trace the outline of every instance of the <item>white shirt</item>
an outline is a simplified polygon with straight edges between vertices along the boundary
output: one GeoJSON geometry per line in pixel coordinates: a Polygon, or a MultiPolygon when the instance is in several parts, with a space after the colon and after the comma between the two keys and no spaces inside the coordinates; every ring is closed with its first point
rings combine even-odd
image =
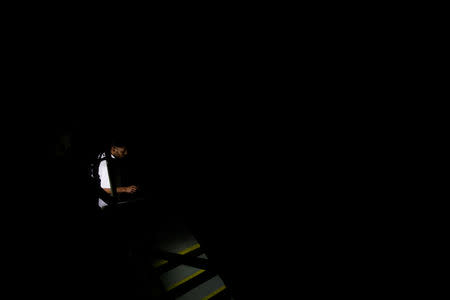
{"type": "MultiPolygon", "coordinates": [[[[109,175],[107,165],[107,160],[103,160],[99,165],[98,172],[100,183],[101,188],[106,188],[110,189],[111,188],[109,175]]],[[[98,204],[100,208],[102,208],[108,205],[108,204],[104,202],[100,197],[98,203],[98,204]]],[[[103,152],[99,158],[100,159],[104,158],[107,155],[103,152]]],[[[113,159],[115,158],[112,154],[111,156],[113,159]]]]}

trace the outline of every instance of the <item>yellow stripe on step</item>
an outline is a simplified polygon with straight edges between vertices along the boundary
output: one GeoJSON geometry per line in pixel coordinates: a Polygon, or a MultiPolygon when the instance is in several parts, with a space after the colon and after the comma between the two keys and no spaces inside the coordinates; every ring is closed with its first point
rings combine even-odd
{"type": "Polygon", "coordinates": [[[212,293],[207,296],[201,299],[204,300],[208,300],[216,295],[226,289],[226,286],[223,286],[221,287],[212,293]]]}
{"type": "Polygon", "coordinates": [[[167,291],[169,291],[186,282],[199,275],[204,272],[206,271],[204,270],[200,270],[180,281],[167,288],[167,291]]]}
{"type": "Polygon", "coordinates": [[[193,251],[194,250],[200,248],[200,243],[199,245],[198,243],[190,247],[179,252],[177,253],[183,255],[193,251]]]}
{"type": "MultiPolygon", "coordinates": [[[[200,248],[200,244],[196,244],[190,247],[185,249],[178,252],[177,253],[177,254],[184,255],[197,249],[200,248]]],[[[169,262],[166,260],[161,259],[153,263],[153,267],[156,268],[157,268],[169,262]]]]}

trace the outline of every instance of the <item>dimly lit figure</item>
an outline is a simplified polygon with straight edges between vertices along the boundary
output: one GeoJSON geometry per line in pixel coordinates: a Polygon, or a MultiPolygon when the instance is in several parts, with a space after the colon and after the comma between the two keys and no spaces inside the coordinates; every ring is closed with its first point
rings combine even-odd
{"type": "MultiPolygon", "coordinates": [[[[124,175],[120,167],[120,163],[116,160],[123,160],[128,154],[128,148],[125,141],[116,139],[111,144],[110,149],[98,155],[98,160],[92,171],[92,177],[97,177],[101,188],[114,197],[119,201],[122,200],[129,200],[131,195],[136,194],[139,188],[135,185],[130,185],[124,186],[124,175]]],[[[106,199],[99,198],[99,205],[102,209],[108,205],[106,199]]]]}
{"type": "Polygon", "coordinates": [[[151,229],[143,225],[144,221],[149,216],[143,213],[143,203],[147,200],[141,188],[136,184],[131,183],[136,177],[129,173],[133,173],[126,158],[128,154],[128,144],[123,139],[115,138],[106,151],[98,154],[96,162],[91,165],[91,176],[105,194],[99,194],[98,204],[100,208],[100,225],[97,229],[99,236],[103,241],[103,249],[99,256],[103,263],[105,277],[101,281],[105,286],[105,290],[115,296],[120,295],[127,299],[132,299],[147,288],[151,283],[140,268],[145,268],[145,264],[141,262],[141,253],[147,251],[152,238],[151,229]]]}

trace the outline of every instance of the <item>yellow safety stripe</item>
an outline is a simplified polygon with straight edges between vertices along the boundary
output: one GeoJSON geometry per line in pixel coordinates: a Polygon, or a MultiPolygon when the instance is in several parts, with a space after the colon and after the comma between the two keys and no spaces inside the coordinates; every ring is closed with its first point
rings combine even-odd
{"type": "Polygon", "coordinates": [[[204,300],[208,300],[216,295],[222,291],[226,289],[226,286],[223,286],[221,287],[212,293],[207,296],[201,299],[204,300]]]}
{"type": "Polygon", "coordinates": [[[206,271],[204,270],[200,270],[182,280],[174,284],[167,288],[167,291],[169,291],[186,282],[199,275],[204,272],[206,271]]]}
{"type": "MultiPolygon", "coordinates": [[[[197,249],[200,248],[200,243],[199,245],[198,243],[194,245],[178,252],[177,253],[177,254],[184,255],[197,249]]],[[[169,262],[166,260],[161,259],[153,263],[153,267],[156,268],[157,268],[169,262]]]]}

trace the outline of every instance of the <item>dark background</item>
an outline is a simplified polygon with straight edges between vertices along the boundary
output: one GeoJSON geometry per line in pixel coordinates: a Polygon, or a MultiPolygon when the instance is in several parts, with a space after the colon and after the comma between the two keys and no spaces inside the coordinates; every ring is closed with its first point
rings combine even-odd
{"type": "MultiPolygon", "coordinates": [[[[408,112],[413,97],[404,97],[407,90],[417,96],[416,65],[410,54],[416,43],[401,46],[404,30],[392,30],[389,25],[379,34],[379,21],[368,18],[369,26],[360,26],[360,20],[351,19],[342,27],[343,15],[333,10],[324,15],[322,8],[297,24],[298,16],[260,14],[261,20],[254,21],[246,17],[258,15],[253,8],[239,17],[249,21],[230,29],[228,16],[219,20],[220,26],[211,26],[202,20],[193,28],[190,19],[186,22],[163,17],[143,26],[139,18],[127,28],[90,25],[77,17],[68,19],[69,26],[60,26],[68,13],[58,13],[48,20],[33,11],[22,22],[23,14],[8,26],[5,61],[9,63],[3,83],[6,88],[2,110],[2,165],[7,181],[4,185],[4,249],[9,250],[4,259],[13,265],[7,277],[18,283],[15,292],[24,291],[24,282],[33,293],[55,291],[60,284],[80,278],[64,267],[71,242],[86,232],[78,215],[90,207],[92,201],[78,202],[86,191],[84,167],[93,150],[101,147],[103,136],[120,129],[132,135],[134,146],[130,151],[147,172],[143,174],[157,183],[155,193],[162,203],[180,209],[180,215],[192,215],[203,221],[192,225],[210,248],[211,254],[238,294],[254,299],[253,293],[266,294],[271,290],[276,300],[284,290],[293,290],[296,296],[324,294],[362,297],[400,286],[402,270],[410,270],[416,266],[405,261],[411,249],[399,247],[406,236],[422,230],[410,230],[411,222],[400,221],[406,215],[421,220],[423,216],[409,212],[412,197],[405,198],[404,191],[415,191],[417,187],[405,186],[402,171],[415,169],[414,159],[409,159],[410,148],[400,147],[406,135],[424,131],[420,127],[411,131],[411,121],[422,120],[421,114],[408,112]],[[74,158],[62,162],[56,155],[59,138],[68,132],[74,133],[74,158]],[[60,240],[70,245],[60,248],[60,240]]],[[[415,291],[417,286],[408,285],[403,290],[415,291]]],[[[366,13],[357,13],[357,17],[365,19],[366,13]]],[[[420,200],[413,204],[422,208],[420,200]]]]}
{"type": "Polygon", "coordinates": [[[121,131],[131,139],[130,156],[144,180],[150,182],[158,205],[182,217],[189,216],[191,226],[220,269],[225,280],[242,299],[255,299],[254,292],[263,295],[273,291],[274,299],[281,298],[280,294],[292,290],[296,293],[363,295],[356,287],[371,287],[365,292],[386,286],[382,268],[386,257],[400,257],[389,251],[402,235],[385,227],[396,216],[389,187],[396,185],[398,177],[389,162],[403,155],[395,150],[395,143],[401,133],[384,134],[382,126],[397,115],[392,105],[383,105],[377,100],[386,93],[359,75],[359,68],[345,72],[340,59],[330,59],[323,46],[319,52],[313,47],[301,56],[293,55],[286,61],[280,53],[267,62],[255,47],[242,52],[224,47],[220,55],[182,51],[180,44],[167,46],[163,43],[142,62],[128,55],[129,61],[117,63],[111,51],[93,53],[74,47],[69,56],[54,54],[50,68],[39,54],[26,63],[26,70],[16,67],[9,77],[25,78],[14,85],[8,102],[16,105],[5,111],[5,118],[12,111],[14,117],[4,125],[7,130],[4,162],[14,165],[8,176],[15,184],[7,187],[13,195],[14,219],[13,227],[21,229],[12,246],[24,267],[17,272],[31,272],[30,281],[44,291],[55,288],[54,280],[61,283],[78,279],[62,265],[73,242],[90,229],[80,221],[79,214],[90,209],[95,200],[78,201],[90,190],[84,179],[87,162],[111,135],[121,131]],[[71,153],[58,157],[61,137],[72,135],[71,153]],[[41,270],[49,270],[46,277],[42,278],[41,270]],[[61,240],[67,245],[57,251],[61,240]],[[389,242],[377,243],[388,236],[389,242]]]}

